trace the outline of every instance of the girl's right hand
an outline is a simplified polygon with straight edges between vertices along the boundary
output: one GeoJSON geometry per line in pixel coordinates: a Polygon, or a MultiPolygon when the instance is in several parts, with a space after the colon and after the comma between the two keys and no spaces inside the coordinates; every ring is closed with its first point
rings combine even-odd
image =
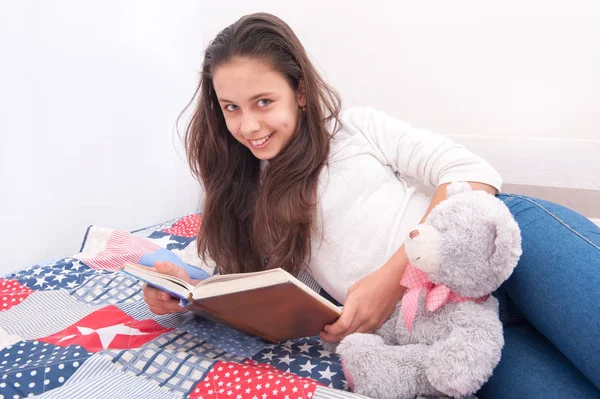
{"type": "MultiPolygon", "coordinates": [[[[144,283],[143,290],[144,300],[148,305],[151,312],[158,315],[180,312],[187,310],[179,306],[179,300],[174,298],[169,294],[148,285],[144,283]]],[[[169,262],[160,262],[156,261],[154,265],[154,270],[160,273],[166,274],[177,277],[191,284],[192,280],[185,270],[185,269],[169,262]]]]}

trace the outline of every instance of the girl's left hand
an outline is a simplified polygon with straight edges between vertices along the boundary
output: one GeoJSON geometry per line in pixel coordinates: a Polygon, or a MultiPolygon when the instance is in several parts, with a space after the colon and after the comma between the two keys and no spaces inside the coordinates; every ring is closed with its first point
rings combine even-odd
{"type": "Polygon", "coordinates": [[[401,298],[405,289],[399,284],[403,270],[400,271],[390,265],[386,264],[381,268],[355,283],[349,288],[347,297],[340,317],[335,323],[325,326],[324,331],[319,334],[322,340],[329,342],[339,342],[346,336],[354,332],[371,333],[381,327],[394,311],[398,302],[401,298]]]}

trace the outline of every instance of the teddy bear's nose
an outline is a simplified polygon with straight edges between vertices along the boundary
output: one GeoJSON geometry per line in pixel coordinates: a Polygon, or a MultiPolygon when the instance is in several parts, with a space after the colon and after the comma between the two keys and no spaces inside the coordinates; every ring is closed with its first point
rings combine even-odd
{"type": "Polygon", "coordinates": [[[413,239],[421,234],[419,232],[418,230],[414,230],[410,232],[409,235],[410,238],[413,239]]]}

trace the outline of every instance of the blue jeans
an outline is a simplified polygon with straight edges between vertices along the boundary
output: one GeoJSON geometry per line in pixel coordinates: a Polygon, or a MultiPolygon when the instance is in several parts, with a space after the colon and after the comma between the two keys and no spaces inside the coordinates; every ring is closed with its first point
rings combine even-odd
{"type": "Polygon", "coordinates": [[[502,358],[493,375],[476,396],[483,398],[600,398],[600,228],[583,216],[560,205],[530,197],[500,193],[497,197],[504,201],[521,227],[523,254],[512,275],[495,294],[500,302],[501,317],[504,323],[505,345],[502,354],[502,358]]]}

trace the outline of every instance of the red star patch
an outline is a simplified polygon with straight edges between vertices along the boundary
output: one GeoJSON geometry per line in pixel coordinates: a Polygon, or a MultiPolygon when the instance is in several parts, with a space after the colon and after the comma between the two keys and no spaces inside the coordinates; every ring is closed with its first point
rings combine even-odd
{"type": "Polygon", "coordinates": [[[90,314],[63,330],[38,340],[60,346],[79,345],[91,352],[95,352],[105,349],[127,349],[140,347],[160,335],[172,330],[164,327],[151,319],[137,320],[128,315],[115,306],[111,305],[90,314]]]}
{"type": "Polygon", "coordinates": [[[10,308],[19,304],[27,298],[34,291],[14,280],[0,278],[0,311],[4,311],[10,309],[10,308]]]}
{"type": "Polygon", "coordinates": [[[199,230],[202,220],[202,215],[198,214],[194,214],[181,218],[169,228],[162,231],[172,235],[187,237],[194,237],[198,235],[199,230]]]}
{"type": "Polygon", "coordinates": [[[197,383],[189,395],[190,398],[208,399],[225,398],[240,399],[247,398],[266,399],[264,398],[298,399],[312,398],[317,385],[322,385],[310,379],[284,372],[268,364],[258,363],[252,360],[248,360],[241,364],[230,362],[217,362],[206,375],[204,379],[197,383]]]}

